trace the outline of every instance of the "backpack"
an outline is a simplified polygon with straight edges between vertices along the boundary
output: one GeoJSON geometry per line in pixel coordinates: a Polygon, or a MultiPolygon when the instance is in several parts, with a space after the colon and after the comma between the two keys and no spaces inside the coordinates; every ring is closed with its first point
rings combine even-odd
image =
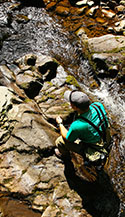
{"type": "Polygon", "coordinates": [[[108,121],[107,121],[103,112],[99,105],[97,105],[96,103],[91,106],[97,111],[97,114],[99,118],[100,122],[99,126],[97,126],[94,124],[89,120],[84,117],[80,117],[80,119],[82,119],[87,122],[96,129],[100,136],[102,138],[101,143],[92,144],[88,144],[89,148],[88,146],[86,150],[85,149],[86,157],[91,161],[95,161],[101,158],[102,155],[108,156],[109,150],[110,152],[111,144],[111,140],[110,129],[110,125],[108,121]],[[102,115],[103,119],[102,120],[100,114],[98,110],[100,110],[100,111],[102,115]],[[101,126],[102,131],[98,128],[101,126]]]}

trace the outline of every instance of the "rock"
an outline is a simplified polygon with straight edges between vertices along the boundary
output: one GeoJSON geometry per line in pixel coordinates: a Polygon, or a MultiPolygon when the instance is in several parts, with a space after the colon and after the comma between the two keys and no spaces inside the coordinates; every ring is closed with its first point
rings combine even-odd
{"type": "Polygon", "coordinates": [[[125,43],[124,36],[118,36],[108,35],[104,35],[106,36],[97,37],[90,39],[88,39],[88,46],[91,53],[92,51],[92,58],[96,64],[97,68],[103,71],[100,73],[104,75],[105,73],[110,77],[116,77],[118,72],[118,71],[115,70],[115,72],[111,70],[109,70],[113,67],[118,67],[119,65],[119,59],[121,62],[121,67],[120,71],[122,71],[122,69],[124,66],[123,62],[124,62],[123,50],[124,50],[125,43]]]}
{"type": "Polygon", "coordinates": [[[91,1],[87,1],[87,3],[90,7],[94,5],[94,1],[89,0],[91,1]]]}
{"type": "Polygon", "coordinates": [[[0,74],[2,74],[2,75],[8,82],[9,83],[14,80],[13,72],[10,70],[9,69],[6,65],[0,65],[0,74]]]}
{"type": "MultiPolygon", "coordinates": [[[[113,78],[117,76],[118,72],[119,64],[118,65],[119,59],[123,59],[124,62],[124,58],[121,54],[117,54],[113,53],[112,54],[106,53],[98,54],[96,53],[92,55],[92,57],[97,66],[98,69],[103,70],[105,70],[100,73],[104,75],[109,75],[107,76],[113,78]],[[117,61],[117,65],[116,63],[117,61]]],[[[101,76],[102,78],[102,75],[101,76]]]]}
{"type": "Polygon", "coordinates": [[[16,62],[23,71],[26,71],[17,75],[16,80],[17,84],[23,89],[28,97],[32,99],[32,98],[36,97],[39,93],[39,92],[43,85],[43,81],[48,81],[55,77],[58,64],[57,61],[56,61],[50,57],[45,56],[43,55],[36,57],[36,55],[28,54],[27,55],[17,60],[16,62]]]}
{"type": "Polygon", "coordinates": [[[63,86],[66,80],[67,74],[64,70],[64,69],[61,65],[59,66],[58,66],[57,70],[56,77],[51,80],[52,83],[54,83],[52,84],[56,86],[57,84],[59,88],[60,86],[61,88],[62,84],[63,86]]]}
{"type": "Polygon", "coordinates": [[[11,99],[12,99],[12,95],[14,95],[10,92],[13,90],[6,87],[2,86],[0,86],[0,113],[5,106],[6,108],[12,104],[11,99]]]}
{"type": "Polygon", "coordinates": [[[123,5],[119,5],[114,8],[116,9],[118,13],[124,13],[125,7],[123,5]]]}
{"type": "Polygon", "coordinates": [[[28,97],[32,99],[33,98],[37,95],[39,94],[39,92],[42,87],[42,83],[41,79],[40,81],[38,80],[37,82],[37,78],[35,79],[29,75],[26,74],[26,72],[23,74],[19,74],[17,77],[16,81],[18,86],[23,89],[28,97]]]}
{"type": "Polygon", "coordinates": [[[86,5],[88,0],[80,0],[82,1],[77,1],[76,6],[82,7],[82,6],[86,5]]]}
{"type": "Polygon", "coordinates": [[[125,6],[125,0],[121,0],[120,3],[121,5],[125,6]]]}
{"type": "Polygon", "coordinates": [[[85,41],[83,42],[87,41],[88,38],[85,32],[85,28],[83,27],[79,28],[76,32],[76,35],[80,37],[82,41],[85,41]]]}
{"type": "Polygon", "coordinates": [[[50,57],[44,56],[45,55],[41,56],[43,55],[37,57],[35,66],[39,73],[40,72],[42,76],[42,78],[45,82],[46,80],[48,81],[52,79],[53,77],[54,79],[56,75],[56,71],[58,66],[58,62],[54,59],[50,57]]]}
{"type": "Polygon", "coordinates": [[[78,14],[81,15],[85,12],[88,7],[86,6],[80,8],[78,8],[77,11],[78,14]]]}
{"type": "Polygon", "coordinates": [[[51,11],[55,9],[56,5],[56,3],[54,2],[50,2],[52,3],[47,4],[46,9],[49,11],[51,11]]]}
{"type": "MultiPolygon", "coordinates": [[[[96,19],[97,22],[102,23],[102,24],[106,22],[106,20],[102,18],[98,17],[96,19]]],[[[112,27],[112,29],[113,29],[113,28],[112,27]]]]}
{"type": "Polygon", "coordinates": [[[105,52],[105,53],[110,51],[111,52],[116,49],[119,50],[125,46],[125,39],[124,41],[125,37],[123,36],[116,36],[109,34],[107,35],[106,35],[99,37],[92,38],[88,39],[88,44],[90,51],[93,50],[93,52],[103,52],[101,53],[105,52]]]}
{"type": "Polygon", "coordinates": [[[65,16],[65,17],[69,15],[69,8],[61,6],[57,6],[55,11],[57,15],[64,16],[65,16]]]}
{"type": "Polygon", "coordinates": [[[121,32],[125,31],[125,20],[121,20],[121,21],[115,23],[114,31],[115,30],[117,32],[121,32]]]}
{"type": "Polygon", "coordinates": [[[19,67],[17,65],[13,64],[9,65],[8,63],[8,67],[14,74],[14,76],[17,76],[21,71],[19,67]]]}
{"type": "Polygon", "coordinates": [[[109,18],[111,18],[115,17],[116,14],[113,12],[114,11],[102,9],[102,13],[105,14],[103,15],[109,18]]]}
{"type": "Polygon", "coordinates": [[[86,15],[93,16],[96,11],[98,8],[98,6],[94,6],[96,7],[93,7],[88,10],[87,9],[86,15]]]}

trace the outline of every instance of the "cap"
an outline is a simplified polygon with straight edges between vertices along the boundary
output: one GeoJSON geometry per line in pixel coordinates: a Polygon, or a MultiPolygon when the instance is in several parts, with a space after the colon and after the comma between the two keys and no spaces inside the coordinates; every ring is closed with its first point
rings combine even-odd
{"type": "Polygon", "coordinates": [[[65,99],[71,103],[75,104],[74,105],[82,110],[84,110],[88,108],[90,104],[90,100],[86,94],[80,91],[76,90],[71,91],[67,90],[66,92],[65,90],[64,97],[65,99]]]}

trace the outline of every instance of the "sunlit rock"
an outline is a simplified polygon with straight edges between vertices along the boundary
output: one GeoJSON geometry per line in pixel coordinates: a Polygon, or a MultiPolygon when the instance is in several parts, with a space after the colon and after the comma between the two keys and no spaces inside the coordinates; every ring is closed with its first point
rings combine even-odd
{"type": "Polygon", "coordinates": [[[47,4],[46,8],[49,12],[50,11],[54,10],[56,6],[56,2],[52,2],[48,4],[47,4]]]}
{"type": "Polygon", "coordinates": [[[83,7],[77,9],[77,13],[80,15],[81,15],[85,12],[88,7],[87,6],[83,6],[83,7]]]}
{"type": "Polygon", "coordinates": [[[118,50],[123,47],[125,46],[125,42],[124,38],[125,40],[124,36],[116,36],[109,34],[107,35],[105,35],[100,37],[96,37],[88,39],[89,50],[90,49],[91,51],[91,47],[92,48],[94,52],[107,52],[105,51],[110,52],[108,51],[113,52],[113,49],[117,49],[118,50]]]}
{"type": "Polygon", "coordinates": [[[115,30],[117,32],[121,32],[125,31],[125,20],[121,20],[121,21],[115,23],[114,31],[115,30]]]}
{"type": "Polygon", "coordinates": [[[9,107],[8,106],[12,104],[11,100],[13,95],[11,91],[13,90],[11,89],[6,88],[8,87],[0,86],[0,111],[1,113],[2,109],[9,107]]]}
{"type": "Polygon", "coordinates": [[[61,6],[57,6],[55,11],[57,15],[66,16],[70,15],[69,14],[69,8],[61,6]]]}
{"type": "Polygon", "coordinates": [[[113,12],[114,11],[102,9],[102,13],[105,14],[103,15],[109,18],[111,18],[115,17],[116,14],[113,12]]]}
{"type": "Polygon", "coordinates": [[[88,1],[87,3],[89,6],[93,6],[94,5],[94,1],[90,1],[92,0],[88,1]]]}
{"type": "Polygon", "coordinates": [[[0,77],[3,77],[7,82],[8,83],[9,83],[13,80],[15,79],[14,76],[13,72],[5,65],[0,65],[0,73],[2,76],[0,77]]]}
{"type": "Polygon", "coordinates": [[[76,6],[82,7],[82,6],[86,5],[88,0],[80,0],[82,1],[78,1],[76,4],[76,6]]]}
{"type": "Polygon", "coordinates": [[[93,7],[88,10],[87,9],[86,15],[93,16],[96,11],[98,8],[98,6],[94,6],[96,7],[93,7]]]}
{"type": "Polygon", "coordinates": [[[120,5],[116,6],[115,10],[116,9],[118,13],[124,13],[125,7],[123,5],[120,5]]]}

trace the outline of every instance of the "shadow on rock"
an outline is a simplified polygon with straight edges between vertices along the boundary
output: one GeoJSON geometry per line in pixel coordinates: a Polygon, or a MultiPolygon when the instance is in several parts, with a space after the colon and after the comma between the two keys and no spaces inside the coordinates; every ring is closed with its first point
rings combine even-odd
{"type": "Polygon", "coordinates": [[[90,214],[94,217],[107,217],[105,216],[112,217],[118,217],[118,216],[120,201],[118,197],[114,191],[109,179],[108,175],[103,171],[105,170],[98,171],[98,173],[95,181],[91,182],[83,179],[76,174],[76,171],[72,162],[73,161],[66,161],[65,164],[65,168],[64,172],[68,183],[70,188],[76,191],[80,196],[82,198],[83,208],[87,210],[89,214],[90,214]]]}
{"type": "Polygon", "coordinates": [[[32,0],[25,0],[27,1],[24,0],[19,1],[23,4],[22,5],[29,7],[27,6],[33,6],[38,8],[45,7],[44,1],[42,0],[34,0],[30,1],[32,0]]]}

